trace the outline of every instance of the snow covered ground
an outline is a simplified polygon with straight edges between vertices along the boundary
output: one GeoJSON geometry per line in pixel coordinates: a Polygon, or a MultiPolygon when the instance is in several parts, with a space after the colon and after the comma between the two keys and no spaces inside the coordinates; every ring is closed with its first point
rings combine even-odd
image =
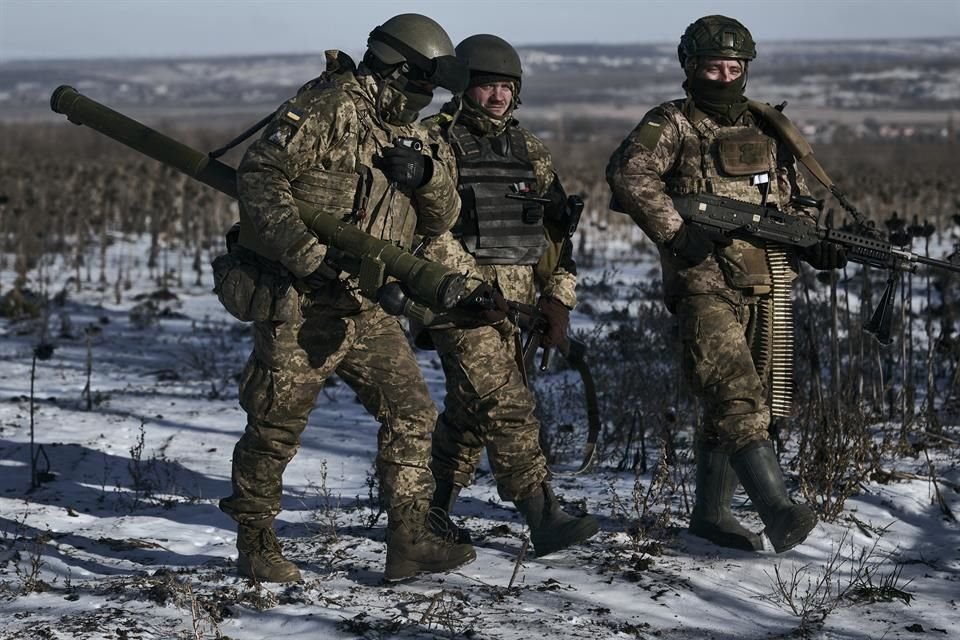
{"type": "MultiPolygon", "coordinates": [[[[889,461],[902,478],[886,484],[871,483],[846,503],[846,518],[818,526],[806,543],[782,555],[724,550],[688,535],[679,504],[654,505],[666,524],[648,537],[633,517],[654,477],[602,466],[580,476],[570,475],[576,461],[557,468],[556,489],[566,503],[599,515],[603,531],[583,547],[546,557],[518,559],[526,533],[516,510],[500,501],[488,471],[463,494],[454,515],[475,537],[478,560],[454,572],[398,584],[382,584],[385,516],[378,515],[371,482],[377,427],[343,384],[331,384],[319,397],[300,451],[285,475],[284,509],[276,525],[287,555],[303,569],[304,582],[294,585],[256,585],[235,576],[235,526],[216,506],[229,491],[230,453],[244,426],[244,415],[237,405],[236,378],[251,348],[247,327],[229,318],[205,285],[172,287],[170,295],[159,295],[141,265],[141,275],[117,304],[112,285],[100,291],[87,282],[79,293],[51,268],[50,294],[67,291],[45,320],[0,320],[0,638],[236,638],[467,638],[472,639],[605,638],[960,638],[960,530],[935,501],[937,489],[952,512],[960,511],[957,445],[930,455],[939,482],[930,482],[926,457],[889,461]],[[31,427],[42,485],[31,489],[31,427]],[[52,355],[37,348],[43,341],[53,346],[52,355]]],[[[432,352],[418,353],[436,402],[442,403],[442,373],[432,352]]],[[[762,527],[740,493],[736,512],[754,529],[762,527]]],[[[2,272],[0,296],[8,291],[13,274],[2,272]]],[[[593,319],[575,312],[574,326],[588,326],[593,319]]],[[[960,441],[958,424],[945,434],[960,441]]],[[[624,271],[642,278],[646,267],[624,271]]],[[[145,254],[136,244],[126,254],[145,254]]]]}

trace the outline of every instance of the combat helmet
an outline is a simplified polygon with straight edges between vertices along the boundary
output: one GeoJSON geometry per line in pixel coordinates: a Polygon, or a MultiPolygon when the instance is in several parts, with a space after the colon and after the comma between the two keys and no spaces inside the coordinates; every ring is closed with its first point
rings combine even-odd
{"type": "Polygon", "coordinates": [[[426,82],[433,85],[444,87],[454,93],[460,93],[466,88],[468,76],[465,66],[456,58],[453,44],[445,30],[436,22],[427,16],[410,13],[395,16],[373,29],[369,34],[365,61],[373,62],[378,69],[397,68],[400,74],[410,80],[426,82]]]}
{"type": "Polygon", "coordinates": [[[700,18],[688,26],[681,38],[678,47],[678,56],[681,66],[688,72],[698,59],[703,57],[732,58],[750,61],[756,58],[756,46],[750,31],[741,23],[735,19],[720,15],[711,15],[700,18]]]}
{"type": "Polygon", "coordinates": [[[465,39],[456,46],[456,56],[469,68],[470,78],[469,86],[476,86],[504,80],[516,82],[516,93],[519,93],[522,74],[522,67],[520,58],[514,47],[500,37],[489,34],[476,34],[465,39]]]}

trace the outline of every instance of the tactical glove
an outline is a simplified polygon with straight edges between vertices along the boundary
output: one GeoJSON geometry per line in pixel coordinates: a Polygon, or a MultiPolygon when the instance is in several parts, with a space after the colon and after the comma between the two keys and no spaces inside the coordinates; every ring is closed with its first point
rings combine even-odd
{"type": "Polygon", "coordinates": [[[380,169],[390,181],[396,183],[400,188],[418,189],[429,181],[433,173],[433,166],[431,158],[414,149],[404,146],[394,146],[386,148],[382,151],[382,157],[378,163],[380,169]]]}
{"type": "Polygon", "coordinates": [[[534,224],[540,222],[544,215],[544,207],[540,203],[532,201],[523,203],[522,221],[526,224],[534,224]]]}
{"type": "Polygon", "coordinates": [[[471,312],[488,324],[494,324],[505,319],[509,308],[506,300],[498,289],[486,283],[482,283],[467,296],[457,305],[460,309],[471,312]]]}
{"type": "Polygon", "coordinates": [[[732,240],[718,231],[707,230],[701,227],[684,223],[676,234],[666,245],[674,254],[687,262],[692,266],[702,263],[707,257],[711,255],[717,246],[723,247],[731,245],[732,240]]]}
{"type": "Polygon", "coordinates": [[[332,281],[338,280],[339,276],[338,272],[324,261],[319,267],[309,274],[300,279],[301,281],[313,290],[319,289],[324,287],[332,281]]]}
{"type": "Polygon", "coordinates": [[[843,247],[835,243],[827,241],[822,241],[805,248],[800,251],[800,257],[817,270],[825,270],[842,268],[847,264],[847,259],[843,247]]]}
{"type": "Polygon", "coordinates": [[[569,309],[557,299],[549,296],[541,296],[537,303],[537,307],[547,320],[547,327],[542,338],[541,344],[545,348],[557,348],[566,338],[569,327],[569,309]]]}

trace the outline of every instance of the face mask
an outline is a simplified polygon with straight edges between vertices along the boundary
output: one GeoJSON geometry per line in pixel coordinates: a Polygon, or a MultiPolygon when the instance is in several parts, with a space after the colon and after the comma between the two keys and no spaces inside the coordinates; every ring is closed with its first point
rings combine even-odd
{"type": "Polygon", "coordinates": [[[723,124],[734,124],[747,109],[747,100],[744,94],[746,82],[746,73],[731,82],[726,82],[695,77],[690,78],[687,82],[687,88],[697,107],[723,124]]]}
{"type": "Polygon", "coordinates": [[[742,100],[746,83],[746,75],[744,74],[730,82],[726,82],[697,77],[695,76],[689,80],[689,89],[694,98],[717,104],[732,104],[742,100]]]}
{"type": "Polygon", "coordinates": [[[424,90],[420,87],[408,81],[406,77],[398,75],[389,80],[383,87],[378,98],[378,109],[383,118],[391,124],[409,124],[416,121],[420,112],[431,104],[433,97],[433,92],[424,90]]]}

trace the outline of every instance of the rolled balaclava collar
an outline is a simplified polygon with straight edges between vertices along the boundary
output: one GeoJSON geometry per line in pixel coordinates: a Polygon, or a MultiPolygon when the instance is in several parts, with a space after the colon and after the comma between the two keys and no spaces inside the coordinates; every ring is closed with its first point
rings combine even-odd
{"type": "Polygon", "coordinates": [[[747,109],[747,99],[744,93],[747,80],[747,66],[746,61],[742,61],[744,66],[743,75],[730,82],[726,82],[697,77],[694,69],[689,72],[683,87],[689,94],[697,107],[722,125],[733,125],[743,114],[747,109]]]}

